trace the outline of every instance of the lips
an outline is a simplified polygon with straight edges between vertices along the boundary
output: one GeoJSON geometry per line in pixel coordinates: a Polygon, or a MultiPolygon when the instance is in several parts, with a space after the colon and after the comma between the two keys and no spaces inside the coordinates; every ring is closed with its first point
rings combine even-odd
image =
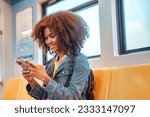
{"type": "Polygon", "coordinates": [[[50,48],[54,48],[56,46],[50,46],[50,48]]]}
{"type": "Polygon", "coordinates": [[[49,48],[53,51],[55,51],[56,47],[56,44],[51,45],[53,44],[47,44],[49,48]]]}
{"type": "Polygon", "coordinates": [[[50,46],[50,48],[52,51],[55,47],[56,46],[50,46]]]}
{"type": "Polygon", "coordinates": [[[46,44],[51,48],[55,47],[55,45],[46,44]]]}

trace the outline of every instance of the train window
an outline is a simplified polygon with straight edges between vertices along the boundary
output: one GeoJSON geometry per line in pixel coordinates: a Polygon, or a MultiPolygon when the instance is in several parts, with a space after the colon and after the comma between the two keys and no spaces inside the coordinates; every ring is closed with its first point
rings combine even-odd
{"type": "Polygon", "coordinates": [[[84,45],[84,47],[81,52],[83,52],[88,58],[93,57],[99,56],[100,54],[100,35],[99,20],[98,7],[98,3],[97,5],[90,7],[87,9],[80,10],[76,12],[78,14],[83,17],[88,24],[90,28],[90,31],[89,29],[90,34],[88,35],[90,35],[89,39],[87,39],[84,45]]]}
{"type": "MultiPolygon", "coordinates": [[[[48,4],[47,5],[45,11],[46,9],[46,15],[48,15],[52,13],[64,10],[69,10],[73,8],[77,7],[83,4],[93,1],[94,0],[73,0],[75,1],[67,0],[56,0],[56,2],[48,4]]],[[[53,1],[55,0],[50,0],[53,1]]]]}
{"type": "MultiPolygon", "coordinates": [[[[45,4],[43,8],[44,8],[45,15],[48,15],[58,11],[62,11],[69,10],[74,12],[82,17],[87,23],[89,27],[89,31],[90,35],[88,39],[86,41],[84,45],[84,48],[82,48],[81,52],[85,54],[88,58],[99,57],[100,57],[100,52],[101,54],[100,47],[100,36],[99,19],[99,13],[98,4],[98,0],[73,0],[75,1],[69,0],[60,0],[52,4],[45,4]]],[[[48,53],[48,59],[52,57],[49,54],[48,53]]]]}
{"type": "Polygon", "coordinates": [[[122,54],[127,54],[129,53],[143,51],[150,50],[150,18],[149,14],[150,10],[149,7],[150,1],[148,0],[116,0],[117,12],[118,25],[118,29],[119,53],[122,54]]]}

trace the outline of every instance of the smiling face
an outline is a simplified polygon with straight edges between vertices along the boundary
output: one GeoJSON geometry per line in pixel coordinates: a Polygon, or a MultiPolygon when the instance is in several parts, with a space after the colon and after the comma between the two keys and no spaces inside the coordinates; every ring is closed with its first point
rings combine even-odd
{"type": "Polygon", "coordinates": [[[57,37],[56,35],[51,32],[50,31],[48,27],[47,26],[44,30],[45,42],[46,44],[53,52],[58,53],[62,52],[62,47],[60,41],[57,37]]]}

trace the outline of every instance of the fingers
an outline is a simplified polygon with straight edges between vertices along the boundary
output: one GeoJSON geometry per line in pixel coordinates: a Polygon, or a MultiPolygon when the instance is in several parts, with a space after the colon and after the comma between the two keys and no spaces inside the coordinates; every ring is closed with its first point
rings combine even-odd
{"type": "Polygon", "coordinates": [[[34,78],[31,71],[27,70],[22,70],[23,77],[30,83],[33,83],[34,82],[34,78]]]}
{"type": "MultiPolygon", "coordinates": [[[[31,63],[30,65],[32,64],[34,67],[31,66],[24,68],[23,67],[22,73],[24,77],[31,77],[29,76],[36,77],[41,77],[41,73],[42,75],[45,71],[46,73],[44,66],[42,65],[34,65],[31,63]]],[[[29,62],[28,61],[28,63],[29,63],[29,62]]]]}
{"type": "Polygon", "coordinates": [[[28,64],[30,64],[28,65],[34,68],[37,66],[28,61],[24,61],[28,64]]]}
{"type": "Polygon", "coordinates": [[[45,69],[43,65],[37,65],[39,68],[44,69],[45,69]]]}
{"type": "Polygon", "coordinates": [[[23,70],[22,73],[24,74],[28,74],[32,71],[28,70],[23,70]]]}
{"type": "Polygon", "coordinates": [[[22,75],[26,78],[33,76],[32,75],[31,71],[26,69],[23,69],[22,71],[22,75]]]}

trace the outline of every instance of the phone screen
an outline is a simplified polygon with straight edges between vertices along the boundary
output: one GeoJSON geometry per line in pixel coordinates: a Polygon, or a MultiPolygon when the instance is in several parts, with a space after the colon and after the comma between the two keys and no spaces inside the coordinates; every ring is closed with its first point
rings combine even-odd
{"type": "Polygon", "coordinates": [[[17,64],[23,67],[26,67],[30,65],[23,60],[20,60],[20,59],[16,61],[17,64]]]}

